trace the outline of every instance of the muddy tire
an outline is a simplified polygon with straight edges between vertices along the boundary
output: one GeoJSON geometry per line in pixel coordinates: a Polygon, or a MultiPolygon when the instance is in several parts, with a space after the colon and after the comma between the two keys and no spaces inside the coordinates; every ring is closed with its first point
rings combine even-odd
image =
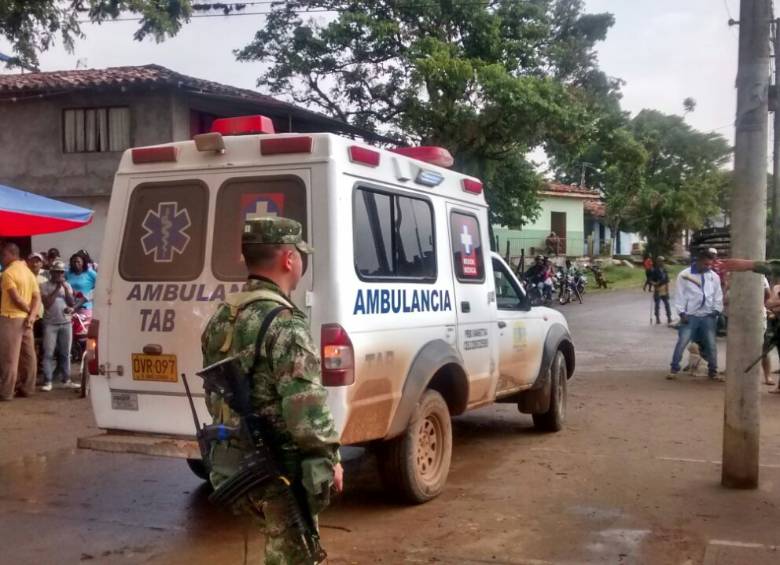
{"type": "Polygon", "coordinates": [[[427,390],[422,396],[416,407],[406,431],[400,436],[381,445],[378,451],[379,468],[382,479],[386,487],[401,497],[404,501],[415,504],[424,503],[438,496],[443,490],[449,471],[452,448],[452,433],[450,415],[446,402],[437,391],[427,390]]]}
{"type": "Polygon", "coordinates": [[[565,420],[567,396],[568,371],[563,353],[560,350],[556,352],[551,368],[551,388],[550,405],[547,412],[532,415],[534,424],[538,430],[548,432],[556,432],[562,430],[565,420]]]}
{"type": "Polygon", "coordinates": [[[187,464],[192,472],[199,478],[205,481],[210,481],[209,473],[202,459],[197,459],[187,458],[187,464]]]}

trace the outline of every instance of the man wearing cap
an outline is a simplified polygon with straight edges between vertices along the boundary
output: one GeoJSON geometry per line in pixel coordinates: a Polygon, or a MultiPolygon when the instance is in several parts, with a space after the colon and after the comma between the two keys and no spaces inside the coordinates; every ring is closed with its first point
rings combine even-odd
{"type": "Polygon", "coordinates": [[[674,303],[679,315],[678,341],[676,345],[671,363],[671,370],[667,377],[669,379],[676,379],[680,370],[680,363],[685,349],[691,341],[703,342],[708,366],[708,377],[716,381],[724,380],[718,374],[717,366],[718,362],[717,355],[716,332],[717,318],[723,310],[723,295],[719,276],[711,269],[715,257],[709,250],[703,249],[698,254],[694,264],[680,272],[677,278],[674,303]]]}
{"type": "MultiPolygon", "coordinates": [[[[241,292],[227,297],[209,321],[202,336],[203,364],[207,366],[230,356],[238,356],[242,368],[251,379],[253,408],[270,423],[273,452],[283,454],[282,466],[288,477],[305,492],[312,522],[316,524],[316,516],[328,505],[331,486],[339,493],[343,485],[343,474],[338,455],[338,437],[333,418],[326,403],[327,394],[321,382],[320,363],[305,314],[292,303],[290,296],[303,275],[311,249],[302,238],[302,227],[298,222],[282,217],[265,217],[246,221],[242,238],[242,254],[249,273],[248,281],[241,292]]],[[[243,508],[262,520],[266,542],[266,564],[307,564],[304,548],[291,525],[286,501],[281,497],[280,485],[251,496],[243,508]]],[[[209,462],[211,481],[215,487],[236,472],[238,461],[248,447],[235,440],[213,443],[209,462]]],[[[206,401],[215,423],[237,424],[237,417],[218,394],[211,394],[206,401]]]]}
{"type": "Polygon", "coordinates": [[[60,260],[55,260],[50,267],[50,280],[41,284],[41,291],[42,301],[45,308],[43,319],[43,366],[44,380],[42,391],[52,391],[53,374],[58,365],[63,372],[63,386],[74,388],[80,386],[70,381],[70,353],[72,342],[72,331],[71,316],[75,302],[73,289],[65,279],[65,263],[60,260]]]}
{"type": "Polygon", "coordinates": [[[24,261],[20,260],[20,250],[15,243],[5,243],[0,251],[0,261],[3,267],[0,302],[0,400],[12,400],[15,394],[22,396],[31,396],[35,391],[37,364],[32,327],[39,314],[40,300],[40,292],[37,280],[24,261]]]}

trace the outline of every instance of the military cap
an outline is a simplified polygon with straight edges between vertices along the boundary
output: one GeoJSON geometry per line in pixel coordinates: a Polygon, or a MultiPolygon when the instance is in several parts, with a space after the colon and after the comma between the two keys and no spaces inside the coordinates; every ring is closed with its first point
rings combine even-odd
{"type": "Polygon", "coordinates": [[[292,244],[302,253],[309,254],[315,251],[302,239],[302,227],[300,223],[289,218],[270,216],[245,220],[242,238],[242,245],[263,244],[292,244]]]}

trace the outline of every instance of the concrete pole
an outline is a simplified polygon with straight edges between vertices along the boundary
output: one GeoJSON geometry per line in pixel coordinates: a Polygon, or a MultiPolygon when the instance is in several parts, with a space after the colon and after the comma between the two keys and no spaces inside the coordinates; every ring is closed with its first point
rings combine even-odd
{"type": "Polygon", "coordinates": [[[780,29],[778,29],[778,20],[775,20],[773,37],[774,43],[775,69],[775,84],[774,107],[770,109],[774,112],[773,151],[773,184],[770,191],[772,212],[771,225],[770,252],[772,257],[780,256],[780,112],[778,106],[778,96],[780,96],[780,55],[780,29]]]}
{"type": "MultiPolygon", "coordinates": [[[[737,107],[734,170],[735,181],[731,230],[732,256],[758,260],[765,255],[769,61],[770,0],[742,0],[740,8],[739,59],[737,82],[737,107]]],[[[726,393],[723,446],[722,485],[731,488],[757,488],[759,472],[760,398],[760,365],[755,367],[746,375],[744,371],[762,350],[763,291],[758,275],[751,273],[732,273],[729,301],[729,319],[726,393]]]]}

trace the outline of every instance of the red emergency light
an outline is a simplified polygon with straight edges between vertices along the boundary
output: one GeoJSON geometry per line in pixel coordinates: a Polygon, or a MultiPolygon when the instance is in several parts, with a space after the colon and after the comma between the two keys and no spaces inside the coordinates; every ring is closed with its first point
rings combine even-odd
{"type": "Polygon", "coordinates": [[[295,137],[289,137],[261,139],[260,144],[261,155],[293,154],[291,153],[311,153],[312,149],[312,138],[308,136],[299,136],[295,137]]]}
{"type": "Polygon", "coordinates": [[[462,180],[462,186],[464,191],[474,194],[481,194],[483,190],[483,185],[481,181],[466,178],[462,180]]]}
{"type": "Polygon", "coordinates": [[[349,147],[349,157],[351,162],[365,165],[373,167],[377,167],[380,162],[380,155],[379,151],[360,146],[353,145],[349,147]]]}
{"type": "Polygon", "coordinates": [[[131,152],[133,164],[140,164],[166,162],[176,162],[178,157],[178,149],[174,146],[158,146],[154,147],[133,148],[131,152]]]}
{"type": "Polygon", "coordinates": [[[416,147],[398,147],[389,150],[393,152],[414,159],[445,168],[450,168],[454,163],[454,159],[448,150],[444,148],[435,146],[420,146],[416,147]]]}
{"type": "Polygon", "coordinates": [[[220,118],[213,121],[210,132],[226,135],[270,134],[274,134],[275,130],[271,119],[265,116],[259,115],[253,115],[229,118],[220,118]]]}

